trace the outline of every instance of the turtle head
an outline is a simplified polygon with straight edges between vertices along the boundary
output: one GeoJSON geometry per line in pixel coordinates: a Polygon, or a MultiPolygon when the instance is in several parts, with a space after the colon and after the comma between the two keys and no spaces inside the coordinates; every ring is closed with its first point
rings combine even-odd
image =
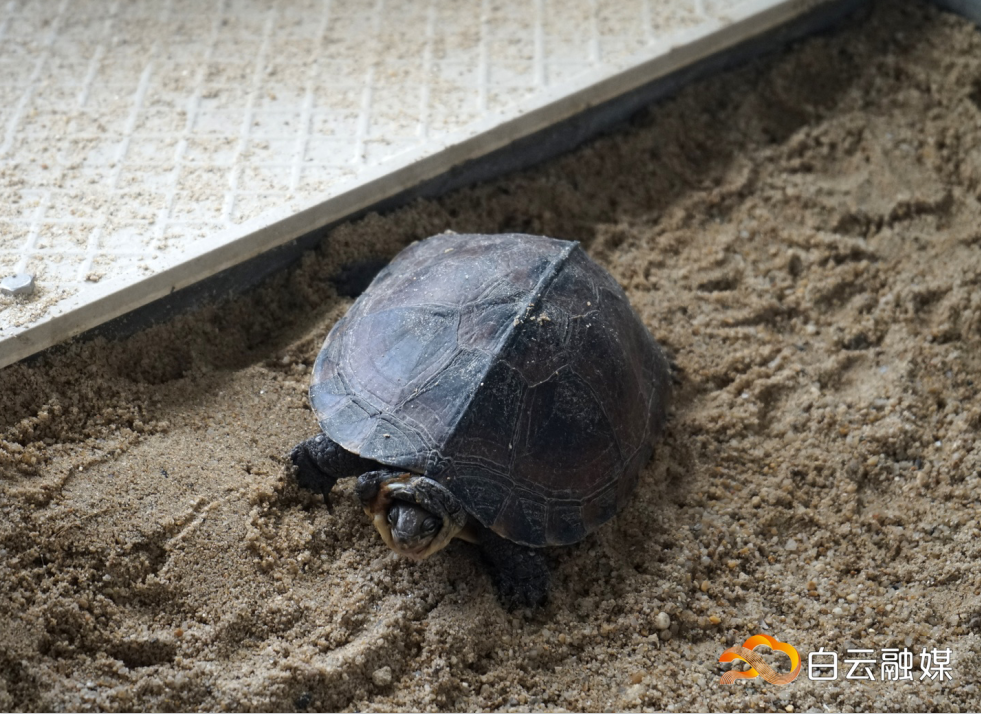
{"type": "Polygon", "coordinates": [[[359,476],[356,491],[365,511],[371,518],[382,539],[396,552],[416,560],[426,558],[444,547],[463,530],[467,523],[467,515],[460,502],[448,489],[432,479],[415,474],[386,471],[373,471],[359,476]]]}

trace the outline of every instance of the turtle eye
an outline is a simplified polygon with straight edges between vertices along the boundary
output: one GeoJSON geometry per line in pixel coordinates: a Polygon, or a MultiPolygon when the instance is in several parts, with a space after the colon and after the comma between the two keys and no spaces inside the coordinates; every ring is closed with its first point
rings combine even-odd
{"type": "Polygon", "coordinates": [[[398,513],[396,507],[391,507],[388,512],[387,517],[387,521],[390,526],[394,526],[398,520],[398,513]]]}
{"type": "Polygon", "coordinates": [[[437,518],[433,517],[429,517],[424,520],[423,525],[423,530],[426,535],[434,533],[438,530],[440,522],[437,518]]]}

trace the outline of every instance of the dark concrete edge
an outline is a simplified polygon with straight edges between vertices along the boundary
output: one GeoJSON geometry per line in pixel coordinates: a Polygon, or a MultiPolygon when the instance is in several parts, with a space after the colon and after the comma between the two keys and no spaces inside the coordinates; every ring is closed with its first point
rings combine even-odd
{"type": "Polygon", "coordinates": [[[956,13],[970,20],[976,24],[981,25],[981,0],[929,0],[943,9],[956,13]]]}
{"type": "MultiPolygon", "coordinates": [[[[687,85],[714,74],[735,68],[757,58],[783,50],[790,43],[808,36],[836,29],[848,16],[867,5],[870,0],[835,0],[812,9],[783,25],[596,106],[481,157],[451,168],[441,175],[331,223],[280,246],[138,308],[24,359],[22,363],[31,363],[74,342],[103,337],[112,340],[124,338],[153,325],[165,322],[176,316],[210,304],[216,304],[255,287],[265,279],[297,261],[305,251],[315,248],[338,226],[361,218],[368,214],[389,212],[420,198],[434,198],[455,190],[525,169],[572,150],[589,140],[614,130],[646,106],[669,97],[687,85]]],[[[942,5],[978,5],[981,0],[933,0],[942,5]]]]}

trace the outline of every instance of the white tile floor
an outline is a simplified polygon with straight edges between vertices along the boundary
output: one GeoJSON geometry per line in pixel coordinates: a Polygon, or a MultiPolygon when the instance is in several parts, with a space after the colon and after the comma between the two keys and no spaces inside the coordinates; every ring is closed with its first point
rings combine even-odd
{"type": "Polygon", "coordinates": [[[0,278],[29,272],[37,281],[31,297],[0,295],[0,367],[257,254],[551,124],[736,43],[821,4],[819,0],[273,0],[12,0],[0,9],[0,278]]]}

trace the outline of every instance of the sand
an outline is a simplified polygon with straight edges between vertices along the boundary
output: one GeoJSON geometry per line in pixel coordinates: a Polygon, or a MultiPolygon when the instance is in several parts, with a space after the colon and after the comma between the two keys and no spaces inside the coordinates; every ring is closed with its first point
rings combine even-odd
{"type": "MultiPolygon", "coordinates": [[[[120,341],[82,340],[0,373],[0,709],[303,710],[520,709],[977,710],[981,661],[981,527],[979,523],[981,304],[981,36],[975,26],[921,3],[883,2],[848,27],[688,88],[610,135],[536,169],[338,228],[318,251],[244,296],[176,318],[120,341]],[[284,454],[317,429],[306,395],[311,366],[329,326],[351,305],[330,280],[350,261],[390,257],[409,242],[445,230],[476,232],[525,231],[578,240],[616,276],[649,327],[684,370],[669,428],[628,509],[576,546],[551,551],[553,596],[542,610],[505,612],[473,547],[460,542],[419,565],[388,552],[356,503],[350,482],[339,485],[333,513],[292,483],[284,454]],[[805,673],[782,688],[756,678],[720,686],[720,653],[760,631],[791,643],[805,656],[805,673]],[[808,680],[806,655],[822,647],[848,660],[850,649],[908,648],[917,655],[913,681],[852,681],[843,662],[835,682],[808,680]],[[920,679],[919,653],[950,649],[952,680],[920,679]]],[[[779,672],[789,669],[783,656],[764,655],[779,672]]]]}

